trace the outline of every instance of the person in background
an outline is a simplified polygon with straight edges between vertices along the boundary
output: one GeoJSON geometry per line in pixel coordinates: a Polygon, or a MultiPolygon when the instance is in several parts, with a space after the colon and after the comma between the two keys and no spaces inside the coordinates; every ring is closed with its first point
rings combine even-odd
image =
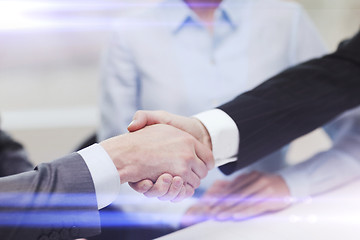
{"type": "MultiPolygon", "coordinates": [[[[146,12],[125,18],[121,21],[105,55],[102,71],[100,99],[101,122],[98,134],[99,140],[125,132],[128,124],[138,109],[160,109],[187,116],[212,108],[227,101],[259,84],[263,80],[284,69],[298,63],[325,54],[325,47],[313,24],[302,8],[297,3],[274,0],[209,0],[165,0],[146,12]]],[[[120,201],[120,208],[129,214],[162,212],[177,211],[178,220],[174,217],[172,226],[178,227],[181,216],[192,203],[190,201],[172,206],[163,205],[155,208],[141,202],[135,207],[133,203],[128,205],[120,201]]],[[[253,169],[270,172],[286,166],[283,149],[260,161],[253,169]]],[[[215,180],[225,176],[217,170],[213,170],[197,190],[196,195],[200,196],[215,180]]],[[[124,186],[121,191],[129,195],[134,192],[124,186]]],[[[150,218],[148,225],[156,225],[158,221],[150,218]]],[[[140,232],[136,228],[135,235],[140,232]]],[[[149,238],[146,232],[144,238],[149,238]]]]}

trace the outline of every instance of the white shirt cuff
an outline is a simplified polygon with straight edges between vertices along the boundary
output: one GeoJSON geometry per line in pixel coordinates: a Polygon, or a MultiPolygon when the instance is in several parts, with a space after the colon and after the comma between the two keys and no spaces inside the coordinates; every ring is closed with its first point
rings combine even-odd
{"type": "Polygon", "coordinates": [[[278,171],[277,174],[281,176],[289,188],[290,194],[294,201],[296,202],[304,200],[305,198],[309,196],[309,183],[311,180],[308,172],[306,168],[305,170],[299,163],[298,165],[296,165],[284,168],[278,171]]]}
{"type": "Polygon", "coordinates": [[[206,128],[209,133],[211,138],[213,154],[215,159],[215,164],[217,167],[225,164],[231,162],[238,160],[236,158],[239,148],[240,139],[239,132],[237,126],[231,117],[226,114],[226,113],[219,109],[215,109],[207,111],[198,114],[193,117],[199,119],[206,128]]]}
{"type": "Polygon", "coordinates": [[[98,144],[94,144],[77,152],[82,156],[82,157],[87,165],[94,183],[95,191],[98,205],[98,209],[102,209],[110,204],[115,200],[119,193],[120,189],[120,178],[116,168],[113,162],[105,150],[98,144]]]}

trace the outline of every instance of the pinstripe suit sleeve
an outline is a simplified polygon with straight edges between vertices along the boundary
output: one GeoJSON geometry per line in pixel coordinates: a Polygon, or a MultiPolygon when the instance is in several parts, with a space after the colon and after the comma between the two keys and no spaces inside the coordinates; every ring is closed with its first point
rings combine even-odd
{"type": "Polygon", "coordinates": [[[90,236],[100,233],[99,213],[98,212],[94,186],[91,177],[90,173],[85,163],[79,154],[75,153],[49,163],[41,164],[32,171],[6,177],[0,178],[0,239],[58,239],[71,239],[90,236]]]}
{"type": "Polygon", "coordinates": [[[237,161],[224,166],[220,169],[227,174],[248,165],[280,148],[294,139],[313,130],[331,120],[339,114],[360,104],[360,31],[353,38],[342,43],[336,52],[321,58],[309,61],[291,68],[275,76],[254,89],[239,96],[232,101],[219,107],[229,115],[236,123],[240,133],[240,143],[237,161]]]}

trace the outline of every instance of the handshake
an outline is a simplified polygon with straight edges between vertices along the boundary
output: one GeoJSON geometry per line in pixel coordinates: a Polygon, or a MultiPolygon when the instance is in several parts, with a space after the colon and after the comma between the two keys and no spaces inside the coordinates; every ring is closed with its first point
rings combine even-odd
{"type": "Polygon", "coordinates": [[[157,197],[161,200],[169,200],[175,202],[180,201],[193,195],[196,188],[199,187],[201,181],[214,166],[214,158],[211,149],[211,139],[205,127],[198,119],[179,116],[162,111],[138,111],[134,116],[133,120],[128,127],[129,133],[108,139],[100,143],[113,161],[116,167],[120,177],[121,183],[128,182],[133,189],[149,197],[157,197]]]}

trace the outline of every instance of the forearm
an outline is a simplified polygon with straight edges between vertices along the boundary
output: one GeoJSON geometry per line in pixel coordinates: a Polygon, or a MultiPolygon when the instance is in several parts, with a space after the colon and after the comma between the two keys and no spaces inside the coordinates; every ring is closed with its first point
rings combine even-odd
{"type": "Polygon", "coordinates": [[[335,148],[328,151],[320,153],[305,161],[294,166],[283,169],[279,173],[283,178],[289,187],[292,197],[299,200],[303,199],[309,196],[316,195],[333,189],[349,182],[359,177],[360,177],[360,161],[346,152],[335,148]]]}
{"type": "Polygon", "coordinates": [[[52,162],[39,165],[35,170],[0,179],[1,204],[0,211],[0,224],[3,229],[0,236],[22,236],[23,238],[36,239],[43,234],[43,229],[49,229],[60,232],[63,229],[69,232],[69,236],[74,238],[91,236],[100,233],[100,227],[94,188],[90,174],[82,158],[77,154],[73,154],[52,162]],[[28,228],[30,223],[31,228],[28,228]]]}

